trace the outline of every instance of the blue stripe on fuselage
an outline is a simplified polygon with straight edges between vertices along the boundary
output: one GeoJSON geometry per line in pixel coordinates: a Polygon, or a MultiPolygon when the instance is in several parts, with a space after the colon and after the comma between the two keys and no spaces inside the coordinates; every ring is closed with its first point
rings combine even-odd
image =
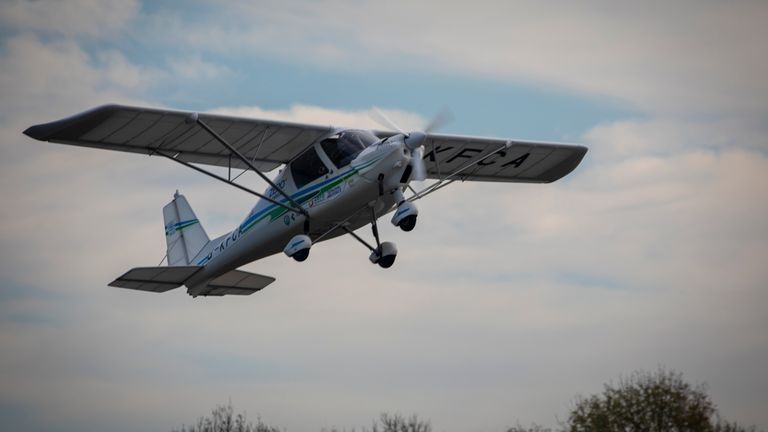
{"type": "MultiPolygon", "coordinates": [[[[329,179],[327,179],[315,185],[307,187],[306,189],[300,190],[291,195],[292,199],[297,200],[313,192],[317,189],[346,175],[353,171],[358,171],[358,168],[351,168],[351,169],[329,179]]],[[[241,223],[238,229],[242,234],[243,228],[246,227],[261,216],[277,207],[274,203],[248,217],[245,221],[241,223]]],[[[371,165],[380,159],[375,159],[361,166],[363,168],[371,165]]],[[[276,199],[280,202],[289,205],[288,200],[283,197],[282,199],[276,199]]]]}

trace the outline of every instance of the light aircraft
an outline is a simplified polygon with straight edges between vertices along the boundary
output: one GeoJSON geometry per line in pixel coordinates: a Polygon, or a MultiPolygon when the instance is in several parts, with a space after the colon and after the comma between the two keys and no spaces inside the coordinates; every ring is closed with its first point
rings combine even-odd
{"type": "Polygon", "coordinates": [[[248,263],[281,252],[298,261],[307,260],[312,245],[347,233],[370,250],[369,260],[385,269],[393,265],[398,252],[394,243],[379,240],[377,219],[393,210],[391,223],[408,232],[416,226],[418,210],[414,202],[456,181],[477,181],[550,183],[573,171],[588,151],[585,146],[432,133],[447,116],[439,115],[422,131],[404,132],[378,110],[379,121],[391,131],[372,131],[152,108],[106,105],[57,121],[28,127],[24,134],[41,141],[160,156],[193,169],[260,198],[242,222],[230,232],[211,240],[183,195],[177,192],[163,210],[167,248],[167,266],[132,268],[108,285],[112,286],[160,293],[185,285],[190,296],[248,295],[260,290],[276,279],[237,269],[248,263]],[[263,194],[235,182],[232,170],[255,171],[269,186],[263,194]],[[373,245],[354,232],[369,223],[372,227],[373,245]],[[434,179],[433,183],[417,191],[410,185],[412,180],[434,179]],[[228,168],[226,177],[204,169],[202,164],[228,168]],[[272,180],[263,173],[284,166],[272,180]]]}

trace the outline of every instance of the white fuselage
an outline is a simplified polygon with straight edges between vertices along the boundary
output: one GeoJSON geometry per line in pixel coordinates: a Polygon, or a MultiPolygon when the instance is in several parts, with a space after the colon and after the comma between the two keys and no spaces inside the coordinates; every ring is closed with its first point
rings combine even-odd
{"type": "MultiPolygon", "coordinates": [[[[314,240],[323,234],[321,242],[345,233],[341,228],[327,232],[344,220],[348,229],[355,230],[371,222],[371,207],[377,218],[388,211],[396,204],[390,192],[404,186],[401,180],[410,158],[404,149],[402,136],[395,136],[367,147],[347,165],[339,168],[335,167],[317,142],[314,147],[327,169],[326,174],[297,189],[290,163],[272,181],[309,213],[310,226],[308,235],[314,240]],[[380,195],[379,175],[383,176],[381,189],[384,193],[380,195]]],[[[292,237],[304,232],[305,215],[291,211],[262,199],[257,202],[253,209],[241,224],[229,233],[214,240],[196,256],[191,264],[205,266],[185,283],[191,296],[205,295],[208,282],[214,278],[250,262],[281,252],[292,237]]],[[[264,194],[281,203],[288,203],[287,199],[271,187],[264,194]]]]}

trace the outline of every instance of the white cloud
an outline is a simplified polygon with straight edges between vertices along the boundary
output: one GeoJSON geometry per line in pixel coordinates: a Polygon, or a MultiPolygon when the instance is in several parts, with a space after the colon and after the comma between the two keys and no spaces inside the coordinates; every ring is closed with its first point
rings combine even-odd
{"type": "MultiPolygon", "coordinates": [[[[212,235],[228,229],[249,208],[242,195],[153,159],[65,147],[59,152],[37,161],[37,170],[23,168],[5,173],[24,186],[25,198],[16,198],[0,234],[10,253],[2,258],[4,272],[27,285],[40,286],[81,304],[74,315],[56,310],[61,298],[5,302],[8,311],[21,309],[34,318],[47,313],[68,331],[45,326],[4,325],[3,345],[15,352],[1,364],[10,399],[51,412],[50,422],[63,415],[75,424],[97,427],[117,421],[134,424],[119,411],[128,400],[148,426],[186,422],[231,396],[239,407],[295,430],[327,425],[360,426],[381,410],[417,411],[447,430],[465,430],[478,421],[498,430],[516,420],[550,422],[554,414],[564,412],[571,397],[633,368],[653,368],[658,362],[682,369],[691,380],[710,382],[712,394],[726,416],[750,423],[763,421],[752,400],[766,384],[758,373],[767,356],[763,314],[765,270],[759,259],[768,253],[768,211],[758,196],[768,170],[768,159],[750,151],[702,151],[634,157],[579,169],[570,181],[548,185],[457,184],[421,202],[420,222],[415,232],[404,234],[382,222],[383,237],[397,242],[401,250],[396,267],[387,272],[366,263],[367,251],[347,238],[317,245],[308,263],[298,264],[279,256],[247,266],[249,270],[275,275],[279,281],[253,298],[192,301],[180,291],[157,296],[105,288],[104,283],[131,265],[155,265],[163,249],[159,209],[180,184],[212,235]],[[738,374],[721,375],[722,366],[747,351],[750,359],[738,374]],[[495,404],[472,405],[469,400],[494,400],[495,404]],[[74,390],[81,396],[76,402],[64,396],[74,390]],[[458,404],[468,407],[464,413],[447,408],[458,404]],[[156,404],[174,397],[178,404],[156,404]],[[153,399],[141,396],[152,387],[153,399]]],[[[364,121],[367,113],[298,106],[275,112],[253,107],[218,111],[324,123],[364,121]]],[[[636,141],[645,131],[637,125],[611,133],[617,143],[636,141]]],[[[47,144],[25,143],[45,155],[47,144]]]]}
{"type": "MultiPolygon", "coordinates": [[[[321,107],[296,104],[285,110],[270,110],[252,106],[215,108],[211,112],[235,116],[265,118],[277,120],[309,123],[322,125],[326,124],[340,127],[363,128],[379,130],[389,129],[376,121],[373,108],[366,110],[341,110],[329,109],[321,107]]],[[[417,114],[397,109],[378,109],[404,130],[421,130],[427,125],[427,121],[421,116],[417,114]]]]}
{"type": "MultiPolygon", "coordinates": [[[[754,119],[763,113],[762,84],[751,75],[761,71],[763,58],[750,57],[762,31],[754,26],[762,12],[744,13],[752,4],[731,5],[721,16],[719,5],[682,10],[582,8],[569,4],[538,10],[538,6],[477,4],[468,9],[424,3],[408,9],[327,5],[261,6],[251,42],[278,52],[285,46],[316,61],[330,56],[341,65],[378,67],[395,57],[435,66],[538,82],[627,100],[648,110],[650,118],[598,125],[584,137],[592,149],[585,162],[571,177],[552,185],[456,184],[422,201],[419,227],[405,235],[382,220],[382,236],[397,242],[401,252],[395,267],[387,272],[367,263],[367,251],[347,237],[316,246],[308,263],[299,264],[278,256],[246,266],[249,270],[274,275],[279,281],[251,298],[190,300],[181,292],[153,295],[107,288],[103,285],[128,267],[158,263],[164,250],[160,209],[177,187],[185,192],[211,235],[234,226],[252,203],[241,194],[157,159],[34,142],[19,134],[30,123],[53,119],[103,102],[130,101],[144,103],[169,72],[136,65],[118,51],[106,49],[91,54],[69,39],[47,42],[27,34],[8,38],[2,52],[0,82],[0,201],[0,272],[6,285],[1,300],[0,402],[40,412],[40,429],[70,425],[72,429],[156,429],[186,423],[231,396],[236,406],[291,430],[318,429],[318,425],[361,426],[382,410],[418,411],[444,430],[502,429],[516,420],[553,423],[552,415],[564,413],[573,394],[599,390],[599,384],[636,368],[654,368],[659,362],[682,370],[690,380],[709,382],[713,398],[727,418],[764,425],[767,349],[765,316],[768,243],[768,208],[763,197],[768,178],[764,128],[754,119]],[[715,26],[725,39],[715,39],[706,26],[715,26]],[[684,15],[694,24],[674,27],[684,15]],[[705,121],[686,114],[709,112],[705,121]]],[[[217,112],[359,127],[378,127],[364,110],[338,110],[298,104],[280,111],[254,107],[221,107],[217,112]]],[[[223,72],[198,56],[182,54],[164,65],[174,73],[195,72],[211,77],[223,72]]],[[[388,108],[385,113],[406,129],[422,127],[424,118],[406,111],[388,108]]],[[[256,15],[247,3],[235,12],[250,19],[256,15]]],[[[250,186],[264,186],[246,176],[250,186]]]]}
{"type": "Polygon", "coordinates": [[[139,5],[136,0],[72,0],[64,2],[53,0],[6,0],[0,4],[0,23],[7,28],[17,29],[25,32],[34,31],[45,33],[56,33],[68,36],[111,37],[125,29],[132,19],[138,15],[139,5]]]}
{"type": "Polygon", "coordinates": [[[624,120],[596,126],[587,133],[585,137],[592,150],[590,156],[604,162],[608,162],[618,159],[636,157],[640,155],[671,156],[695,149],[700,151],[719,152],[735,149],[745,149],[762,152],[768,149],[768,129],[764,123],[750,121],[743,118],[714,118],[707,121],[695,121],[666,117],[657,117],[652,119],[642,120],[624,120]]]}
{"type": "Polygon", "coordinates": [[[203,60],[199,55],[189,57],[169,59],[168,66],[171,74],[187,79],[224,79],[233,72],[228,67],[203,60]]]}
{"type": "Polygon", "coordinates": [[[114,51],[102,51],[94,58],[80,48],[78,44],[70,40],[44,42],[30,34],[11,37],[4,41],[0,79],[0,114],[9,120],[22,118],[26,121],[43,121],[52,116],[59,117],[106,102],[122,102],[129,103],[138,99],[135,95],[141,95],[160,74],[156,71],[138,66],[127,61],[121,53],[114,51]]]}
{"type": "Polygon", "coordinates": [[[768,73],[768,61],[763,54],[768,9],[760,2],[742,2],[726,5],[699,1],[618,6],[597,1],[576,4],[571,2],[539,3],[498,1],[475,2],[471,6],[438,2],[400,3],[354,3],[334,1],[318,3],[245,2],[220,12],[228,26],[200,26],[177,15],[164,15],[154,24],[165,37],[192,46],[227,52],[255,51],[343,69],[381,69],[406,68],[437,72],[446,70],[518,82],[524,81],[627,102],[648,112],[688,116],[726,113],[734,117],[768,110],[768,87],[761,78],[768,73]]]}

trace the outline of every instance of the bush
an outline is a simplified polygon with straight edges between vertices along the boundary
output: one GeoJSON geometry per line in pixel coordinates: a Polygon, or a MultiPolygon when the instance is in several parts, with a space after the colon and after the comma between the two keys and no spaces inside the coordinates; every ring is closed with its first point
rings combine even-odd
{"type": "Polygon", "coordinates": [[[588,398],[578,398],[564,426],[565,430],[571,432],[603,431],[640,432],[738,432],[754,430],[745,428],[735,423],[724,422],[716,418],[716,407],[707,395],[705,386],[701,385],[694,387],[683,380],[681,373],[665,370],[661,368],[654,373],[635,372],[628,378],[621,378],[617,385],[606,384],[602,393],[588,398]]]}

